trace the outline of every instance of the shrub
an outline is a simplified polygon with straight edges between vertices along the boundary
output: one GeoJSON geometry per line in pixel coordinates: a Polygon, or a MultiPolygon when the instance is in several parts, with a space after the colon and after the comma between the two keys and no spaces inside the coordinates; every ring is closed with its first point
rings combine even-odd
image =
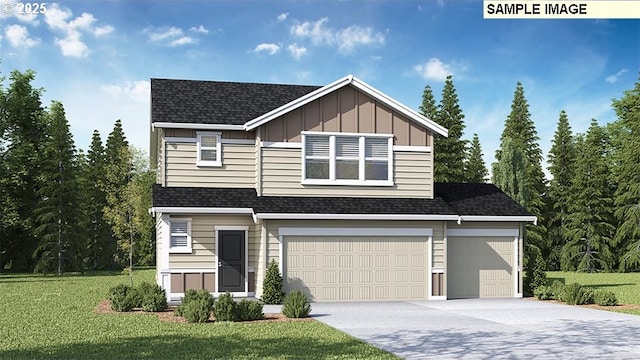
{"type": "Polygon", "coordinates": [[[614,306],[618,305],[618,303],[616,295],[611,291],[600,289],[599,289],[594,292],[594,301],[597,305],[606,306],[614,306]]]}
{"type": "Polygon", "coordinates": [[[532,253],[532,261],[530,261],[526,269],[527,281],[530,290],[534,290],[541,286],[547,285],[546,270],[546,263],[544,259],[538,251],[534,256],[532,253]]]}
{"type": "Polygon", "coordinates": [[[553,299],[553,295],[552,288],[549,286],[544,285],[536,288],[535,289],[533,293],[536,298],[540,300],[549,300],[553,299]]]}
{"type": "Polygon", "coordinates": [[[290,292],[286,297],[282,308],[282,312],[286,317],[291,318],[301,318],[308,317],[311,310],[311,307],[307,300],[306,296],[299,290],[295,290],[290,292]]]}
{"type": "Polygon", "coordinates": [[[263,284],[263,290],[262,301],[266,304],[281,304],[284,298],[283,285],[283,280],[280,274],[278,264],[272,259],[268,267],[263,284]]]}
{"type": "Polygon", "coordinates": [[[125,284],[120,284],[116,286],[111,288],[109,292],[109,299],[111,303],[111,308],[116,311],[121,312],[126,312],[131,310],[136,307],[139,307],[141,302],[141,298],[137,290],[125,284]]]}
{"type": "Polygon", "coordinates": [[[578,305],[589,304],[593,303],[594,299],[594,293],[593,289],[588,288],[584,287],[577,283],[573,283],[566,286],[563,293],[562,298],[567,304],[574,305],[578,305]]]}
{"type": "Polygon", "coordinates": [[[557,280],[556,280],[552,283],[551,288],[551,290],[553,297],[552,297],[554,300],[563,301],[563,294],[565,286],[561,281],[557,280]]]}
{"type": "Polygon", "coordinates": [[[211,314],[211,309],[207,301],[203,299],[198,299],[189,302],[180,306],[181,310],[181,315],[189,322],[202,323],[208,321],[211,314]]]}
{"type": "Polygon", "coordinates": [[[156,284],[151,283],[147,282],[143,282],[138,286],[137,290],[141,298],[141,306],[143,311],[152,312],[157,312],[166,310],[168,306],[165,291],[161,289],[161,287],[156,284]]]}
{"type": "Polygon", "coordinates": [[[594,295],[595,291],[593,288],[587,287],[582,287],[581,289],[580,300],[579,305],[589,304],[593,304],[594,302],[594,295]]]}
{"type": "Polygon", "coordinates": [[[214,299],[207,289],[203,289],[197,290],[193,289],[189,289],[185,291],[185,295],[182,300],[182,305],[176,308],[174,314],[177,316],[185,317],[185,305],[189,304],[189,303],[202,300],[207,305],[209,313],[213,310],[214,299]]]}
{"type": "Polygon", "coordinates": [[[237,306],[232,295],[228,291],[223,294],[215,301],[214,306],[214,314],[216,321],[238,321],[238,311],[237,306]]]}
{"type": "Polygon", "coordinates": [[[237,305],[237,315],[239,321],[246,321],[259,320],[264,319],[263,307],[262,303],[255,301],[251,301],[246,299],[242,299],[237,305]]]}

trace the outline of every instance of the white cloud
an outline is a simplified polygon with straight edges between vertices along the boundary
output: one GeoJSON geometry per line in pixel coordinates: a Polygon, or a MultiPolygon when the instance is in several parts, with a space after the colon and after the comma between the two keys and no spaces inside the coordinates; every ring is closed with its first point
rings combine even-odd
{"type": "Polygon", "coordinates": [[[612,84],[617,82],[620,76],[627,72],[627,69],[621,69],[621,70],[616,73],[616,74],[608,76],[605,80],[609,83],[612,84]]]}
{"type": "Polygon", "coordinates": [[[83,13],[76,18],[72,18],[73,14],[70,9],[61,7],[58,3],[54,3],[47,7],[45,15],[45,21],[50,28],[64,33],[64,38],[55,38],[55,44],[59,46],[63,55],[73,57],[86,57],[91,53],[88,47],[82,40],[82,33],[90,33],[98,37],[106,35],[116,30],[111,25],[93,26],[98,21],[91,13],[83,13]]]}
{"type": "Polygon", "coordinates": [[[27,49],[35,46],[40,43],[40,39],[34,38],[29,37],[28,29],[21,25],[10,25],[5,28],[5,35],[12,47],[17,48],[23,48],[27,49]]]}
{"type": "Polygon", "coordinates": [[[448,75],[452,75],[453,73],[451,69],[451,66],[444,63],[437,58],[430,58],[426,63],[414,66],[414,70],[422,77],[427,80],[433,80],[444,81],[448,75]]]}
{"type": "Polygon", "coordinates": [[[203,26],[203,25],[199,25],[198,27],[191,27],[190,30],[192,32],[206,34],[210,33],[208,32],[210,31],[203,26]]]}
{"type": "Polygon", "coordinates": [[[273,43],[261,43],[254,48],[253,52],[260,53],[265,53],[269,55],[273,55],[280,51],[280,45],[273,43]]]}
{"type": "Polygon", "coordinates": [[[140,80],[136,81],[126,81],[120,84],[111,84],[102,86],[101,89],[112,96],[120,98],[122,97],[142,102],[148,101],[150,92],[150,82],[147,80],[140,80]]]}
{"type": "Polygon", "coordinates": [[[173,27],[163,28],[156,31],[155,32],[147,28],[144,32],[148,33],[149,38],[152,42],[161,43],[165,45],[173,47],[178,46],[186,45],[195,43],[197,41],[193,37],[185,35],[183,30],[180,28],[171,26],[173,27]]]}
{"type": "Polygon", "coordinates": [[[294,59],[298,60],[307,53],[307,48],[300,46],[299,46],[295,43],[288,45],[288,49],[291,55],[294,59]]]}
{"type": "Polygon", "coordinates": [[[326,26],[329,20],[326,16],[314,22],[308,21],[291,26],[290,33],[295,37],[309,39],[313,45],[321,45],[335,47],[342,53],[351,53],[356,47],[364,45],[383,45],[385,40],[383,33],[376,32],[370,27],[362,27],[355,25],[345,28],[337,30],[326,26]]]}
{"type": "MultiPolygon", "coordinates": [[[[38,13],[42,11],[40,7],[42,3],[38,2],[38,9],[33,9],[31,13],[27,13],[26,11],[20,11],[26,2],[22,2],[15,0],[9,0],[1,2],[3,8],[0,12],[0,19],[2,19],[14,17],[23,23],[27,23],[32,25],[36,25],[39,23],[37,19],[38,13]]],[[[29,4],[30,6],[34,6],[37,4],[35,2],[29,4]]],[[[45,6],[49,4],[45,4],[45,6]]]]}
{"type": "Polygon", "coordinates": [[[282,13],[278,15],[277,18],[278,21],[282,21],[286,20],[289,14],[290,13],[282,13]]]}

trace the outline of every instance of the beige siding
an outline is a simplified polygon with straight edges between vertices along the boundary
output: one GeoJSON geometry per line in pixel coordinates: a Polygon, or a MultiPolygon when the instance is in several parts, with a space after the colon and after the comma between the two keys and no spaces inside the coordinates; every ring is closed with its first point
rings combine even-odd
{"type": "Polygon", "coordinates": [[[263,140],[270,142],[301,142],[300,132],[305,131],[395,134],[394,145],[431,146],[432,142],[432,133],[404,116],[392,110],[365,94],[350,86],[347,86],[326,95],[298,109],[273,120],[262,126],[263,132],[263,140]]]}
{"type": "Polygon", "coordinates": [[[251,270],[257,268],[258,255],[260,244],[259,230],[258,226],[254,224],[252,218],[248,216],[227,216],[205,215],[181,215],[176,218],[191,218],[192,242],[192,253],[188,254],[173,253],[169,254],[169,264],[171,269],[216,269],[215,256],[216,252],[215,245],[215,226],[249,226],[248,239],[248,265],[251,270]]]}
{"type": "Polygon", "coordinates": [[[432,165],[430,153],[416,152],[394,152],[394,186],[359,186],[301,185],[301,149],[262,148],[262,166],[261,170],[262,182],[262,194],[266,196],[273,195],[306,196],[347,196],[380,197],[388,196],[397,197],[419,197],[428,198],[432,197],[432,165]]]}
{"type": "Polygon", "coordinates": [[[156,183],[164,185],[163,180],[164,180],[163,176],[165,169],[165,142],[161,138],[163,129],[157,129],[155,134],[158,138],[157,137],[156,147],[155,152],[156,150],[156,183]]]}
{"type": "Polygon", "coordinates": [[[447,222],[447,228],[451,230],[452,229],[520,229],[520,222],[498,222],[476,221],[464,221],[460,224],[454,221],[449,221],[451,222],[447,222]]]}
{"type": "Polygon", "coordinates": [[[162,263],[163,257],[163,247],[167,245],[162,243],[162,238],[163,234],[162,233],[162,213],[156,213],[156,222],[155,226],[156,232],[156,269],[163,269],[162,263]]]}
{"type": "Polygon", "coordinates": [[[255,145],[222,144],[222,167],[200,167],[196,166],[197,158],[197,147],[196,142],[190,143],[166,143],[166,161],[165,182],[166,186],[224,187],[246,187],[251,188],[255,187],[255,145]]]}
{"type": "Polygon", "coordinates": [[[433,268],[444,268],[446,264],[445,263],[445,255],[444,232],[445,230],[443,221],[437,225],[439,226],[433,228],[433,246],[432,250],[433,268]]]}

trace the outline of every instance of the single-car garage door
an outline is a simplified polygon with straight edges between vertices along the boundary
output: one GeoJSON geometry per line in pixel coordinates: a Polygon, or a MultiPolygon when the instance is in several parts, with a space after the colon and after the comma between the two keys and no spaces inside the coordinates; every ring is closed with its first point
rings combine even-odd
{"type": "Polygon", "coordinates": [[[427,300],[428,238],[424,237],[355,237],[343,236],[337,237],[285,236],[285,291],[302,290],[312,301],[354,301],[399,300],[427,300]]]}
{"type": "Polygon", "coordinates": [[[497,297],[514,297],[514,276],[517,276],[513,268],[514,260],[514,241],[512,237],[456,237],[450,236],[447,240],[447,298],[452,299],[458,298],[497,297]]]}

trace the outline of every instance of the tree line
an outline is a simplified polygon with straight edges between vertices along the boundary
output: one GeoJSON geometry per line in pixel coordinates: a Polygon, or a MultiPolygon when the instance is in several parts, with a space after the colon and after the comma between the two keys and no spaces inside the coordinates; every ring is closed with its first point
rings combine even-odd
{"type": "MultiPolygon", "coordinates": [[[[491,181],[538,218],[538,224],[526,224],[525,268],[528,264],[541,263],[548,270],[583,271],[639,271],[640,265],[640,79],[632,89],[625,91],[621,98],[611,101],[618,120],[602,126],[593,118],[586,133],[574,134],[569,124],[568,115],[564,110],[560,110],[557,126],[547,158],[551,180],[546,179],[542,166],[543,156],[522,83],[517,83],[510,112],[506,119],[492,168],[491,181]]],[[[449,129],[449,138],[437,137],[434,141],[435,181],[440,182],[484,182],[488,172],[482,158],[482,150],[476,133],[471,142],[462,138],[465,125],[451,76],[445,80],[440,104],[436,107],[431,88],[427,85],[423,93],[421,113],[449,129]]]]}
{"type": "Polygon", "coordinates": [[[95,130],[86,153],[76,148],[62,102],[54,101],[47,107],[43,106],[41,99],[44,89],[33,87],[35,73],[30,70],[22,72],[16,70],[10,73],[8,87],[4,86],[6,78],[0,79],[0,271],[30,271],[61,274],[65,272],[92,269],[114,269],[134,265],[153,265],[155,253],[154,224],[148,210],[151,206],[151,188],[156,176],[149,168],[146,154],[130,146],[123,131],[121,121],[116,121],[104,145],[99,132],[95,130]]]}

